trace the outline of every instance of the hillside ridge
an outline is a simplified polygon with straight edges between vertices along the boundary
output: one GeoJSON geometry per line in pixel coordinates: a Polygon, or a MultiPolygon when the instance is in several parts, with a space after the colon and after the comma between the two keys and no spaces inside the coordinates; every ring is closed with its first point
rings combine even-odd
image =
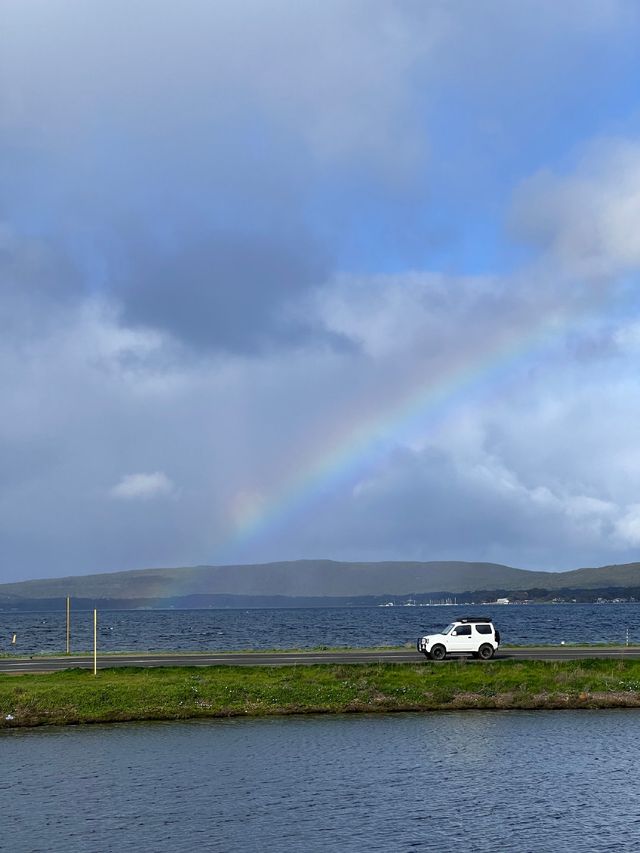
{"type": "Polygon", "coordinates": [[[586,589],[640,587],[640,562],[556,572],[526,570],[495,563],[455,561],[405,561],[349,562],[310,559],[266,563],[141,569],[0,584],[0,606],[8,606],[17,601],[34,601],[70,596],[89,600],[136,601],[136,606],[147,601],[151,607],[169,599],[205,596],[334,597],[425,594],[446,592],[454,595],[473,590],[586,589]]]}

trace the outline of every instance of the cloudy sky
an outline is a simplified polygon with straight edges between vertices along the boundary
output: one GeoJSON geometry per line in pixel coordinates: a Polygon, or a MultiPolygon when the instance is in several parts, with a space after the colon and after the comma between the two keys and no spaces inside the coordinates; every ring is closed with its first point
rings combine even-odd
{"type": "Polygon", "coordinates": [[[0,574],[6,580],[142,567],[302,558],[492,560],[529,568],[557,569],[637,560],[640,551],[640,7],[635,0],[295,0],[0,0],[0,574]]]}

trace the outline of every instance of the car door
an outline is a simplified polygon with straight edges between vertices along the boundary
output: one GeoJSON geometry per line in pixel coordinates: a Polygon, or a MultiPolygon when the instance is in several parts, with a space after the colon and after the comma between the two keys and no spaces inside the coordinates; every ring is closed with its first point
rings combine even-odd
{"type": "Polygon", "coordinates": [[[470,624],[458,625],[451,633],[450,639],[447,645],[449,652],[469,652],[474,650],[472,635],[472,627],[470,624]]]}

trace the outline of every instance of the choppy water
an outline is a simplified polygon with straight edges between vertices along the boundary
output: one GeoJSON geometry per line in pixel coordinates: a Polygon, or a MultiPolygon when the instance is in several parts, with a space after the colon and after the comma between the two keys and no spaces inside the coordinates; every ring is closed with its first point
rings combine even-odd
{"type": "MultiPolygon", "coordinates": [[[[413,643],[418,635],[439,630],[458,615],[470,612],[491,615],[501,630],[503,642],[522,644],[573,642],[625,642],[628,629],[630,642],[640,644],[640,603],[599,605],[575,604],[481,607],[397,607],[221,610],[105,611],[99,615],[99,645],[101,650],[213,650],[299,648],[345,646],[359,647],[413,643]]],[[[18,613],[0,612],[0,652],[29,653],[63,651],[65,647],[65,613],[18,613]],[[10,640],[15,632],[17,641],[14,647],[10,640]]],[[[87,611],[72,613],[72,650],[79,651],[92,649],[93,615],[87,611]]]]}
{"type": "Polygon", "coordinates": [[[224,853],[344,851],[466,851],[498,853],[637,851],[640,847],[640,788],[634,782],[640,758],[640,714],[636,712],[490,712],[299,718],[108,726],[0,732],[0,849],[17,853],[105,853],[135,850],[162,853],[213,851],[224,853]]]}

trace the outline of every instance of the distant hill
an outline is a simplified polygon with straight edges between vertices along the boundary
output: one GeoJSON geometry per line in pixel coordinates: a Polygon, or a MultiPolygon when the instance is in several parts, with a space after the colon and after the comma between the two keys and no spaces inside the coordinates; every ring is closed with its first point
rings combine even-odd
{"type": "Polygon", "coordinates": [[[249,599],[269,601],[285,597],[307,601],[315,599],[339,599],[362,600],[368,597],[460,594],[471,591],[508,591],[581,589],[586,590],[640,588],[640,563],[579,569],[565,572],[530,571],[493,563],[446,561],[420,562],[339,562],[327,560],[301,560],[248,565],[204,566],[177,568],[157,568],[0,584],[0,608],[32,606],[36,609],[40,602],[53,602],[68,595],[87,602],[106,602],[112,607],[209,606],[226,600],[226,606],[242,606],[242,602],[249,599]]]}

